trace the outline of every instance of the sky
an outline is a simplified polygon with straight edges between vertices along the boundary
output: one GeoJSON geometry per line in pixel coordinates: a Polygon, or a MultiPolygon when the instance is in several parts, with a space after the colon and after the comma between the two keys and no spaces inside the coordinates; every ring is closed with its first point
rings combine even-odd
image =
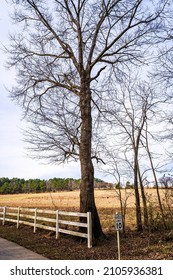
{"type": "MultiPolygon", "coordinates": [[[[8,46],[9,42],[9,34],[13,32],[16,27],[13,25],[9,15],[12,11],[12,7],[6,3],[6,0],[1,0],[0,17],[0,177],[17,178],[32,179],[37,178],[44,179],[48,179],[56,177],[61,178],[80,178],[80,167],[79,163],[72,162],[67,164],[57,165],[42,164],[35,160],[29,158],[26,154],[26,143],[22,139],[23,137],[21,129],[26,126],[25,120],[22,120],[22,111],[9,97],[9,90],[14,83],[15,79],[15,72],[10,70],[6,70],[5,64],[7,57],[3,50],[3,45],[8,46]]],[[[94,176],[109,182],[112,182],[112,178],[105,177],[105,175],[96,171],[94,176]]]]}
{"type": "MultiPolygon", "coordinates": [[[[80,168],[79,163],[73,163],[58,165],[48,165],[42,164],[36,161],[31,159],[26,156],[26,144],[22,139],[23,136],[21,130],[26,124],[24,120],[22,120],[22,113],[21,108],[14,104],[9,97],[9,93],[7,89],[13,85],[14,81],[15,73],[11,71],[6,70],[4,66],[5,62],[7,58],[5,54],[2,49],[2,45],[9,45],[9,33],[13,31],[16,27],[13,25],[9,16],[9,12],[11,11],[11,7],[7,4],[5,0],[1,0],[0,17],[0,177],[5,177],[12,178],[14,177],[27,179],[34,178],[47,179],[55,177],[65,178],[69,177],[74,178],[80,178],[80,168]]],[[[99,173],[95,177],[101,178],[99,173]]]]}
{"type": "MultiPolygon", "coordinates": [[[[11,70],[6,70],[4,65],[7,58],[6,54],[3,51],[3,45],[8,46],[9,42],[9,33],[14,31],[17,27],[12,24],[9,14],[12,10],[9,4],[6,3],[6,0],[1,0],[0,17],[0,177],[6,177],[11,178],[15,177],[19,178],[30,179],[34,178],[47,179],[55,177],[66,178],[80,178],[80,164],[72,162],[68,164],[56,165],[41,164],[40,162],[29,158],[26,154],[27,152],[25,148],[27,144],[22,139],[23,137],[21,128],[26,127],[26,122],[22,118],[22,111],[9,97],[9,92],[7,88],[11,88],[14,83],[15,72],[11,70]]],[[[95,177],[102,179],[108,182],[114,182],[113,177],[105,175],[95,170],[95,177]]]]}

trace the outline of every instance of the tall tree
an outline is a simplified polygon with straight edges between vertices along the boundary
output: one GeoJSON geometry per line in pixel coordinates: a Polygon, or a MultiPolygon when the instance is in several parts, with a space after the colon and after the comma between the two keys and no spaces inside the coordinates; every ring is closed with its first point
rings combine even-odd
{"type": "Polygon", "coordinates": [[[165,229],[167,228],[166,221],[164,213],[164,211],[161,198],[159,190],[159,186],[157,178],[155,169],[152,156],[151,151],[150,153],[148,134],[149,134],[148,131],[148,123],[146,120],[145,125],[145,147],[147,152],[151,167],[152,173],[153,173],[154,181],[157,193],[158,202],[162,217],[163,224],[165,229]]]}
{"type": "Polygon", "coordinates": [[[145,194],[142,182],[141,174],[140,169],[140,159],[141,141],[145,135],[146,125],[147,120],[151,125],[151,121],[156,114],[158,108],[158,104],[164,102],[164,98],[160,96],[159,92],[155,89],[153,89],[149,82],[144,81],[140,81],[139,75],[134,76],[134,71],[130,70],[129,75],[127,72],[127,76],[121,84],[116,83],[114,91],[116,92],[116,95],[110,97],[110,102],[111,103],[107,102],[107,114],[108,124],[110,123],[111,127],[115,127],[115,131],[110,132],[112,143],[114,140],[115,145],[119,144],[119,151],[123,151],[126,156],[128,161],[132,161],[133,176],[135,196],[136,202],[136,214],[137,230],[140,231],[142,230],[142,216],[140,196],[139,189],[139,180],[140,183],[142,198],[144,209],[144,217],[145,225],[147,225],[147,207],[145,194]],[[111,106],[113,102],[114,106],[111,106]]]}
{"type": "MultiPolygon", "coordinates": [[[[11,96],[23,107],[27,120],[33,125],[29,133],[31,142],[36,152],[41,152],[41,156],[55,162],[61,162],[72,157],[79,158],[81,169],[80,204],[81,212],[92,211],[93,237],[97,239],[103,235],[94,199],[94,169],[92,160],[95,156],[92,152],[93,122],[97,115],[92,113],[93,107],[99,110],[99,101],[101,94],[96,90],[98,82],[108,75],[111,81],[111,73],[118,73],[131,62],[141,63],[143,57],[144,49],[144,44],[152,44],[155,37],[153,33],[158,32],[161,26],[159,17],[168,0],[160,1],[134,0],[60,0],[49,1],[39,0],[10,0],[15,6],[14,21],[22,26],[18,33],[11,37],[11,42],[9,66],[15,66],[17,73],[17,85],[12,89],[11,96]]],[[[104,84],[104,91],[107,85],[104,84]]]]}
{"type": "Polygon", "coordinates": [[[172,18],[173,11],[173,7],[170,3],[169,9],[163,17],[162,22],[163,20],[165,24],[165,28],[163,33],[159,35],[156,35],[161,44],[156,45],[155,57],[152,72],[151,70],[151,75],[154,82],[159,85],[162,89],[163,94],[168,97],[166,105],[166,110],[163,110],[160,120],[164,123],[165,130],[162,134],[162,141],[168,141],[170,147],[167,149],[169,152],[169,156],[172,160],[173,157],[172,150],[173,128],[173,90],[172,92],[173,84],[173,49],[172,44],[173,38],[172,34],[173,26],[173,16],[172,18]]]}

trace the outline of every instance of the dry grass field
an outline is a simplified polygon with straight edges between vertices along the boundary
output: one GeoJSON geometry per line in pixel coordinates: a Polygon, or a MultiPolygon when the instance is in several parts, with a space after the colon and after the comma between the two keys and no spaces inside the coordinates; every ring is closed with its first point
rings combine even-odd
{"type": "MultiPolygon", "coordinates": [[[[116,233],[114,223],[114,215],[116,211],[119,211],[119,204],[118,191],[112,190],[95,190],[95,199],[103,229],[106,235],[106,239],[102,241],[98,241],[93,248],[88,249],[85,242],[83,243],[71,236],[63,235],[57,241],[55,238],[54,233],[39,229],[36,234],[33,234],[33,229],[28,226],[21,225],[17,230],[16,225],[9,223],[4,226],[0,225],[0,236],[15,242],[21,245],[45,256],[51,259],[117,259],[116,233]],[[27,235],[26,232],[26,226],[27,228],[27,235]]],[[[173,259],[173,254],[172,250],[173,244],[173,230],[166,231],[148,232],[138,233],[134,231],[135,227],[135,200],[133,190],[122,190],[122,199],[124,202],[127,198],[126,235],[121,234],[121,249],[122,259],[173,259]]],[[[9,206],[54,209],[74,211],[79,211],[79,191],[72,191],[68,192],[45,193],[29,194],[0,195],[0,206],[9,206]]],[[[147,196],[153,206],[157,202],[156,189],[146,189],[147,196]]],[[[162,200],[164,198],[164,194],[161,189],[162,200]]]]}
{"type": "MultiPolygon", "coordinates": [[[[52,209],[57,208],[61,209],[74,208],[79,208],[79,190],[74,191],[64,191],[51,193],[19,194],[0,195],[0,206],[14,206],[46,208],[52,209]]],[[[115,208],[119,207],[118,190],[101,190],[95,189],[95,196],[96,204],[98,208],[115,208]]],[[[121,190],[123,200],[127,195],[131,194],[128,200],[128,204],[130,207],[134,207],[134,194],[133,190],[121,190]]],[[[146,191],[147,195],[152,197],[153,201],[157,201],[156,193],[156,189],[147,189],[146,191]]],[[[162,190],[161,193],[162,196],[162,190]]]]}
{"type": "Polygon", "coordinates": [[[4,195],[0,195],[0,206],[11,206],[32,207],[44,208],[53,209],[57,209],[62,208],[60,209],[65,209],[73,207],[78,208],[79,202],[79,193],[78,191],[68,192],[64,191],[66,192],[46,193],[37,193],[31,194],[33,193],[26,194],[22,194],[4,195]]]}
{"type": "MultiPolygon", "coordinates": [[[[79,211],[79,190],[74,191],[66,191],[51,193],[20,194],[6,195],[0,195],[0,206],[28,207],[33,208],[55,209],[73,211],[79,211]]],[[[100,217],[102,225],[105,231],[110,231],[113,226],[114,228],[114,213],[119,212],[120,206],[119,194],[118,190],[99,190],[95,189],[95,198],[96,204],[100,217]]],[[[126,200],[127,204],[127,215],[126,220],[127,228],[133,228],[135,224],[135,202],[134,191],[129,189],[130,190],[121,190],[122,194],[122,201],[126,200]]],[[[156,189],[147,189],[146,193],[148,198],[154,203],[157,201],[156,193],[156,189]]],[[[162,196],[162,190],[161,193],[162,196]]]]}

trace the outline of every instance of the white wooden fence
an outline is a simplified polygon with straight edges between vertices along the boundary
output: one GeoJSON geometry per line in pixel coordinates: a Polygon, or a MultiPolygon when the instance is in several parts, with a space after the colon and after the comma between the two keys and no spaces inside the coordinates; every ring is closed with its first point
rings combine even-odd
{"type": "Polygon", "coordinates": [[[59,233],[63,233],[77,236],[87,238],[88,242],[88,248],[92,248],[92,231],[91,212],[83,213],[73,212],[69,212],[57,210],[45,210],[34,208],[12,207],[0,207],[0,220],[2,220],[2,224],[4,225],[6,221],[16,223],[18,229],[20,224],[28,225],[34,227],[34,233],[36,232],[36,228],[40,228],[56,232],[56,240],[59,236],[59,233]],[[75,219],[81,217],[86,218],[86,222],[83,222],[68,220],[73,218],[75,219]],[[83,233],[74,229],[79,228],[81,227],[86,228],[86,233],[83,233]]]}

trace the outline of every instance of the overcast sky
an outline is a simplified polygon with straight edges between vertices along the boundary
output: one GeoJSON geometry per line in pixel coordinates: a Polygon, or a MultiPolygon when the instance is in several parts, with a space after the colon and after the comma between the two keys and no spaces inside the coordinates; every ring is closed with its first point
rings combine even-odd
{"type": "MultiPolygon", "coordinates": [[[[13,31],[15,28],[10,19],[9,14],[11,10],[11,6],[7,4],[5,0],[1,0],[0,15],[0,177],[6,177],[11,178],[15,177],[28,179],[33,178],[47,179],[55,177],[65,178],[69,177],[74,178],[80,178],[80,167],[78,163],[72,163],[64,165],[44,165],[36,161],[31,159],[26,156],[26,144],[22,140],[23,136],[21,130],[26,124],[22,119],[22,114],[21,109],[17,106],[10,100],[8,90],[5,88],[10,88],[14,82],[15,73],[11,71],[6,70],[4,66],[5,62],[7,58],[5,54],[2,49],[2,45],[9,45],[9,33],[13,31]]],[[[95,171],[95,177],[101,178],[105,180],[111,182],[111,178],[106,177],[99,173],[95,171]]]]}
{"type": "Polygon", "coordinates": [[[26,156],[26,152],[25,148],[26,144],[22,141],[22,137],[21,127],[25,126],[25,122],[21,120],[21,109],[12,102],[8,96],[8,91],[5,87],[10,87],[14,81],[14,74],[10,71],[5,70],[4,65],[6,59],[6,55],[2,52],[2,44],[6,45],[10,42],[8,40],[9,32],[15,28],[12,24],[9,15],[10,7],[5,0],[1,0],[0,15],[0,177],[7,177],[11,178],[16,177],[28,179],[29,178],[44,178],[46,179],[55,177],[68,178],[66,177],[80,178],[80,171],[79,164],[73,163],[66,165],[42,165],[38,162],[30,159],[26,156]]]}
{"type": "MultiPolygon", "coordinates": [[[[27,157],[26,154],[26,144],[22,140],[23,136],[22,133],[21,128],[26,126],[25,121],[22,121],[22,113],[21,109],[12,102],[8,96],[9,94],[6,88],[10,88],[14,83],[14,79],[15,75],[14,71],[7,71],[4,66],[5,62],[8,59],[2,49],[2,45],[8,46],[9,42],[9,33],[13,31],[16,27],[12,24],[9,15],[11,7],[7,4],[5,0],[1,0],[0,17],[0,177],[7,177],[11,178],[15,177],[28,179],[33,178],[47,179],[55,177],[67,178],[68,177],[76,178],[80,178],[80,167],[78,163],[72,163],[64,165],[44,165],[27,157]]],[[[109,182],[114,181],[111,177],[106,177],[99,173],[95,171],[95,177],[100,178],[104,180],[109,182]]]]}

